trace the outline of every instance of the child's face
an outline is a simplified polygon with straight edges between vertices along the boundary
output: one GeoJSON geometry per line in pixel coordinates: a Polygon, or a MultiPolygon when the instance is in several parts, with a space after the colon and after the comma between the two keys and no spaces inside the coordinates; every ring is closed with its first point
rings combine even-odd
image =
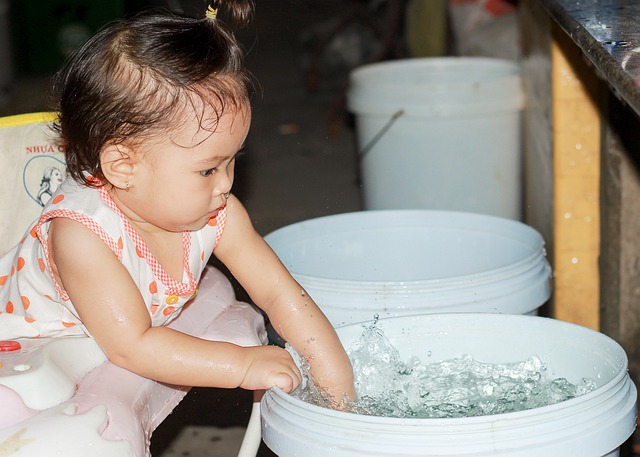
{"type": "MultiPolygon", "coordinates": [[[[161,229],[171,231],[198,230],[226,204],[226,193],[230,192],[234,178],[235,157],[242,147],[249,129],[251,115],[249,109],[237,111],[228,111],[220,119],[216,127],[211,127],[206,120],[203,129],[194,112],[187,113],[180,128],[143,143],[135,167],[135,179],[132,183],[131,192],[125,192],[121,199],[135,214],[131,219],[141,223],[147,223],[161,229]]],[[[210,111],[208,119],[214,115],[210,111]]]]}

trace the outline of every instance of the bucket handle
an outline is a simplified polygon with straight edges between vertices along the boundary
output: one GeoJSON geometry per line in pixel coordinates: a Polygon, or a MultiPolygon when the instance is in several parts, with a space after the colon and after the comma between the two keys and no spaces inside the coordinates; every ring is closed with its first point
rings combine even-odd
{"type": "Polygon", "coordinates": [[[405,114],[405,110],[401,109],[396,111],[386,123],[361,150],[359,154],[359,160],[363,160],[365,156],[375,145],[401,116],[405,114]]]}

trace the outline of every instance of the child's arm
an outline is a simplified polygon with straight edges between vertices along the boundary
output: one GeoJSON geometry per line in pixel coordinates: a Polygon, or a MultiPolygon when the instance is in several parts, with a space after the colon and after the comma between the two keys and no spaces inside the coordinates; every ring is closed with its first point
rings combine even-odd
{"type": "Polygon", "coordinates": [[[262,389],[277,386],[290,393],[301,381],[299,372],[286,350],[273,346],[244,348],[228,343],[207,341],[164,327],[151,327],[150,316],[139,292],[129,273],[112,252],[95,234],[78,222],[67,219],[54,219],[51,224],[49,243],[53,271],[70,297],[83,323],[112,362],[138,374],[159,381],[178,385],[257,389],[262,389]]]}
{"type": "Polygon", "coordinates": [[[353,382],[353,371],[349,360],[331,324],[313,301],[291,275],[264,240],[255,231],[247,213],[238,200],[232,195],[228,201],[226,226],[215,253],[245,289],[255,303],[267,313],[272,324],[281,337],[292,344],[301,355],[309,360],[313,377],[320,386],[324,388],[339,402],[345,395],[352,400],[356,398],[353,382]]]}

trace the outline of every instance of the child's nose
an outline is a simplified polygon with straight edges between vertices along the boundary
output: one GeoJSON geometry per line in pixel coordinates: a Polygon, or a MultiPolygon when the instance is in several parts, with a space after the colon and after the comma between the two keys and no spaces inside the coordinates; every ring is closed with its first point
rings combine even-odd
{"type": "Polygon", "coordinates": [[[220,195],[227,194],[230,192],[233,182],[233,176],[228,173],[219,173],[219,180],[217,183],[215,190],[216,195],[220,195]]]}

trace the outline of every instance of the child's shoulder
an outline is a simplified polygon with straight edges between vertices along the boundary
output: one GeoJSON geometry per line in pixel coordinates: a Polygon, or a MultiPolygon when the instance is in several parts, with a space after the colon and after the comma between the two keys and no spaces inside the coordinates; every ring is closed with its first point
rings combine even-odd
{"type": "Polygon", "coordinates": [[[45,223],[56,218],[67,218],[81,222],[95,232],[107,234],[111,237],[117,237],[122,230],[122,223],[120,214],[105,190],[100,188],[90,187],[77,182],[71,178],[67,178],[44,207],[40,223],[45,223]]]}
{"type": "Polygon", "coordinates": [[[44,207],[43,213],[54,211],[71,211],[92,214],[105,205],[102,199],[98,188],[91,187],[78,183],[73,178],[68,177],[61,185],[44,207]]]}

